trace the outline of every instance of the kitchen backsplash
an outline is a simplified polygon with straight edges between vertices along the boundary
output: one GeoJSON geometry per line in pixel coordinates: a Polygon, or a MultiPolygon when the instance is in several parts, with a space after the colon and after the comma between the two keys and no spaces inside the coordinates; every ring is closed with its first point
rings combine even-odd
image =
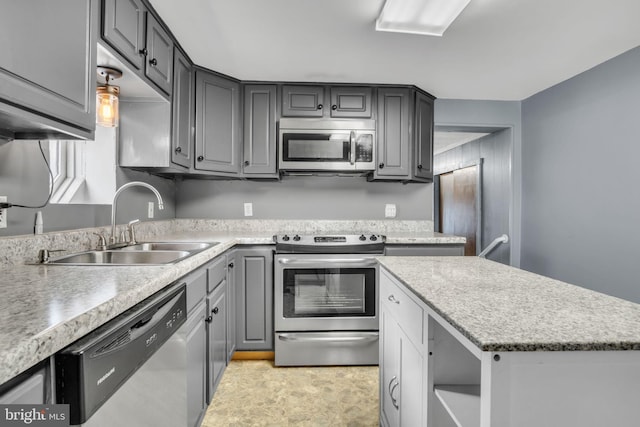
{"type": "MultiPolygon", "coordinates": [[[[380,234],[405,232],[416,233],[433,231],[433,221],[391,220],[247,220],[176,219],[160,221],[145,221],[136,225],[136,236],[139,241],[174,232],[193,231],[253,233],[273,232],[275,234],[288,233],[360,233],[368,232],[380,234]]],[[[26,235],[0,238],[0,266],[6,266],[37,262],[39,249],[64,249],[65,253],[82,252],[96,247],[98,243],[97,233],[109,236],[110,226],[83,229],[46,233],[39,235],[26,235]]]]}

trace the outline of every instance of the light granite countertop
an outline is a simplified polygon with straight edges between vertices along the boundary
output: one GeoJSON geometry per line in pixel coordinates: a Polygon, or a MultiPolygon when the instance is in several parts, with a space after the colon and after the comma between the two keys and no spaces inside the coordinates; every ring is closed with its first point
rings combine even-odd
{"type": "MultiPolygon", "coordinates": [[[[161,233],[144,241],[200,241],[219,242],[219,244],[177,263],[163,266],[80,266],[7,264],[0,267],[0,363],[0,385],[8,380],[55,353],[186,274],[236,245],[273,244],[272,235],[283,232],[254,228],[246,231],[230,230],[205,231],[211,222],[206,222],[206,227],[195,222],[168,230],[162,229],[161,233]]],[[[464,243],[464,238],[421,230],[409,232],[391,232],[387,234],[392,243],[420,243],[431,244],[464,243]]],[[[54,243],[49,244],[28,242],[25,247],[17,248],[12,238],[5,243],[19,252],[34,252],[37,247],[71,247],[70,239],[85,241],[83,236],[73,236],[68,239],[63,234],[50,236],[54,243]]],[[[338,230],[325,230],[326,234],[337,234],[338,230]]]]}
{"type": "Polygon", "coordinates": [[[552,351],[585,350],[640,350],[640,304],[631,302],[529,272],[476,257],[378,257],[379,263],[432,309],[483,351],[552,351]]]}

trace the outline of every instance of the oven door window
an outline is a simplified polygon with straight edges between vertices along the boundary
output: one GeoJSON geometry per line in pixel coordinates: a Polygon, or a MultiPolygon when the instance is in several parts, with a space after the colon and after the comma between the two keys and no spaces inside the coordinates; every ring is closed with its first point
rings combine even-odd
{"type": "Polygon", "coordinates": [[[283,315],[286,318],[375,316],[375,268],[322,268],[320,269],[284,269],[283,274],[283,315]]]}
{"type": "Polygon", "coordinates": [[[283,148],[283,161],[316,162],[333,162],[337,161],[348,162],[350,159],[350,135],[339,133],[284,133],[282,138],[283,148]]]}

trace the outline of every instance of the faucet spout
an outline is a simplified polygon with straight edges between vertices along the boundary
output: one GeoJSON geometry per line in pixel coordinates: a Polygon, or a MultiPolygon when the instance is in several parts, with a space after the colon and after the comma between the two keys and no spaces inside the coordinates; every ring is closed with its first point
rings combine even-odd
{"type": "Polygon", "coordinates": [[[118,198],[123,191],[131,187],[138,186],[147,188],[153,192],[157,198],[158,202],[158,209],[163,211],[164,207],[163,199],[160,194],[156,188],[149,184],[144,182],[138,181],[133,181],[123,185],[115,192],[114,197],[112,202],[111,219],[111,228],[110,243],[112,244],[116,243],[116,227],[115,220],[116,222],[117,202],[118,198]]]}

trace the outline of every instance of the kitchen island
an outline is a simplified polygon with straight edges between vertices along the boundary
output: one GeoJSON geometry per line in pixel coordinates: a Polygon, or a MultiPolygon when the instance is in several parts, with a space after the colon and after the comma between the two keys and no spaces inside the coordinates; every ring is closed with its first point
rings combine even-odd
{"type": "Polygon", "coordinates": [[[481,426],[485,427],[530,426],[633,426],[640,420],[640,314],[640,305],[476,257],[380,257],[381,268],[381,422],[385,425],[481,426]]]}

